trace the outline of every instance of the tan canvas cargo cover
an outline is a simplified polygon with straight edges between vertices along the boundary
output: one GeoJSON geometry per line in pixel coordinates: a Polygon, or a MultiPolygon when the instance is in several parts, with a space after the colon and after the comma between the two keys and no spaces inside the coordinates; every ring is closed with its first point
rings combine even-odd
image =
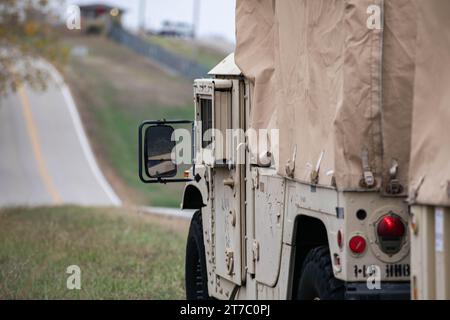
{"type": "Polygon", "coordinates": [[[429,0],[425,1],[417,0],[418,14],[418,44],[416,64],[415,96],[414,101],[410,180],[410,197],[412,202],[425,205],[450,206],[450,0],[429,0]]]}
{"type": "Polygon", "coordinates": [[[237,45],[235,58],[237,64],[252,83],[252,127],[257,129],[264,128],[276,128],[280,130],[280,141],[278,170],[280,174],[290,176],[302,181],[327,185],[335,185],[342,190],[386,190],[392,180],[403,186],[402,194],[406,192],[408,178],[408,161],[410,150],[410,139],[416,33],[415,6],[412,0],[246,0],[238,0],[236,13],[237,45]]]}

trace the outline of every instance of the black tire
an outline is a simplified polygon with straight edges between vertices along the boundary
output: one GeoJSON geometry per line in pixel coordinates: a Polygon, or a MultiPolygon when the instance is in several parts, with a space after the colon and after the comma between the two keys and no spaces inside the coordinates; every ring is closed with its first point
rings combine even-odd
{"type": "Polygon", "coordinates": [[[207,274],[205,253],[205,249],[203,239],[203,232],[201,211],[196,211],[191,221],[187,242],[185,265],[185,276],[186,298],[189,300],[204,300],[209,299],[207,280],[207,274]]]}
{"type": "Polygon", "coordinates": [[[304,261],[298,287],[297,296],[297,300],[314,300],[318,299],[323,300],[343,300],[345,296],[345,287],[344,282],[335,278],[333,272],[329,249],[327,246],[321,246],[313,249],[309,252],[304,261]]]}

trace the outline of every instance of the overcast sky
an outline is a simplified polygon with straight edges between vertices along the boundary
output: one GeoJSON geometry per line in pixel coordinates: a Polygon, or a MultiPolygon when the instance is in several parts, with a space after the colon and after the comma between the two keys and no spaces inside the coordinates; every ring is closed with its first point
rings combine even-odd
{"type": "MultiPolygon", "coordinates": [[[[200,0],[200,16],[198,28],[198,33],[200,37],[214,36],[218,35],[223,37],[230,41],[235,42],[235,28],[234,24],[235,18],[235,0],[200,0]]],[[[147,28],[158,29],[161,25],[162,21],[167,20],[192,23],[193,17],[193,4],[194,0],[144,0],[146,3],[146,11],[147,28]]],[[[140,19],[139,6],[141,0],[99,0],[95,1],[91,0],[66,0],[68,4],[82,4],[103,3],[121,7],[127,11],[124,17],[123,22],[125,26],[135,29],[138,27],[140,19]]]]}

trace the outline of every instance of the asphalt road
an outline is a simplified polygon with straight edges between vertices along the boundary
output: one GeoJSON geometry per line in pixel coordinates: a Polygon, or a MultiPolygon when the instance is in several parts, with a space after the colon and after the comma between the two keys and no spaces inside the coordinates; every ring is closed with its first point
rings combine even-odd
{"type": "Polygon", "coordinates": [[[70,92],[55,69],[51,65],[45,64],[52,76],[53,80],[45,92],[37,92],[26,86],[22,87],[16,92],[0,98],[0,207],[11,206],[32,206],[66,204],[112,206],[121,205],[120,201],[100,171],[91,150],[70,92]]]}

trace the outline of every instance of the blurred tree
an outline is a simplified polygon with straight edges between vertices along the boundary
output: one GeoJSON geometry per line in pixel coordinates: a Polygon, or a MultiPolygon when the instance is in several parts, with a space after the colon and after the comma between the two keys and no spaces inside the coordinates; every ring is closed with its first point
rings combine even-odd
{"type": "Polygon", "coordinates": [[[55,26],[57,20],[47,0],[1,0],[0,5],[0,96],[4,95],[10,90],[15,91],[19,84],[26,83],[36,89],[45,89],[49,77],[46,71],[36,63],[36,59],[43,58],[55,65],[57,68],[61,68],[65,62],[68,55],[67,49],[59,45],[57,32],[55,26]]]}

